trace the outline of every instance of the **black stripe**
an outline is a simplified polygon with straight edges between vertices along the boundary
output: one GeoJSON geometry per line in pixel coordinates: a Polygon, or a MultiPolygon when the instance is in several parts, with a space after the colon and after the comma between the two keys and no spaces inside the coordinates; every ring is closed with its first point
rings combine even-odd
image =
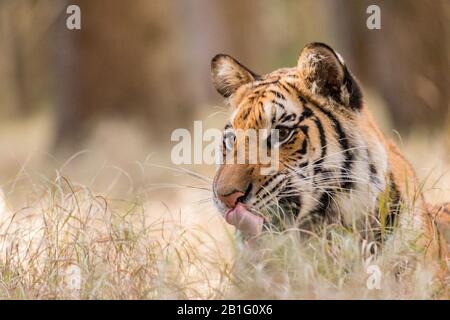
{"type": "MultiPolygon", "coordinates": [[[[393,177],[392,171],[389,175],[389,187],[388,211],[385,222],[385,233],[383,238],[382,229],[378,227],[374,228],[375,232],[374,236],[376,241],[380,242],[390,234],[392,234],[393,229],[394,229],[398,222],[398,219],[400,212],[402,200],[401,194],[394,180],[394,175],[393,177]]],[[[377,206],[376,213],[378,216],[381,212],[379,207],[377,206]]]]}
{"type": "Polygon", "coordinates": [[[285,83],[279,82],[279,84],[284,90],[290,94],[291,94],[291,90],[284,84],[285,83]]]}
{"type": "Polygon", "coordinates": [[[317,223],[323,220],[323,219],[326,215],[328,209],[331,203],[334,192],[328,191],[330,192],[327,192],[323,191],[319,199],[319,203],[310,213],[314,222],[317,223]]]}
{"type": "Polygon", "coordinates": [[[282,84],[284,83],[280,83],[283,87],[284,89],[290,93],[291,91],[291,90],[295,92],[298,92],[297,88],[290,84],[291,83],[285,82],[287,83],[282,84]],[[288,89],[286,89],[286,87],[290,88],[290,90],[288,89]]]}
{"type": "Polygon", "coordinates": [[[276,120],[276,113],[272,115],[272,117],[271,121],[272,125],[275,124],[276,120]]]}
{"type": "Polygon", "coordinates": [[[370,181],[373,183],[378,183],[377,170],[374,164],[372,163],[369,164],[370,176],[370,181]]]}
{"type": "Polygon", "coordinates": [[[379,181],[377,169],[374,163],[370,152],[369,149],[366,149],[368,166],[369,166],[369,178],[371,183],[375,184],[379,183],[379,181]]]}
{"type": "Polygon", "coordinates": [[[245,108],[242,115],[242,119],[245,120],[246,120],[250,113],[250,108],[246,108],[246,110],[245,108]]]}
{"type": "Polygon", "coordinates": [[[308,132],[309,128],[308,126],[299,126],[300,130],[304,133],[305,137],[304,142],[303,140],[302,148],[298,150],[296,150],[296,154],[298,153],[302,155],[306,154],[306,151],[307,145],[310,139],[309,136],[308,132]]]}
{"type": "Polygon", "coordinates": [[[299,95],[298,97],[301,103],[303,103],[305,106],[307,103],[307,101],[303,96],[299,95]]]}
{"type": "Polygon", "coordinates": [[[345,190],[349,190],[353,188],[353,183],[349,174],[353,166],[354,154],[349,149],[351,148],[349,140],[343,128],[340,123],[334,115],[329,111],[320,106],[321,105],[314,104],[315,107],[320,110],[323,114],[327,116],[332,123],[334,129],[338,136],[338,141],[344,153],[345,160],[344,161],[343,167],[341,171],[341,187],[345,190]]]}
{"type": "MultiPolygon", "coordinates": [[[[288,208],[284,208],[290,211],[284,211],[285,214],[292,214],[293,218],[297,217],[300,212],[301,208],[301,197],[300,195],[297,195],[293,196],[285,196],[280,199],[279,204],[282,209],[285,206],[282,204],[286,203],[288,208]],[[295,204],[297,208],[293,208],[293,204],[295,204]]],[[[287,188],[286,191],[288,192],[294,190],[293,188],[287,188]]]]}
{"type": "Polygon", "coordinates": [[[270,90],[270,92],[274,94],[277,98],[284,100],[286,100],[285,96],[281,93],[277,91],[273,90],[270,90]]]}
{"type": "Polygon", "coordinates": [[[271,84],[275,84],[278,83],[278,80],[272,80],[268,81],[262,81],[254,84],[253,89],[254,90],[259,90],[260,87],[266,86],[271,84]]]}
{"type": "Polygon", "coordinates": [[[307,119],[313,116],[314,115],[311,109],[305,106],[304,109],[304,110],[300,116],[299,120],[299,124],[300,123],[306,119],[307,119]]]}
{"type": "Polygon", "coordinates": [[[305,155],[307,151],[307,141],[306,137],[303,141],[301,149],[299,151],[301,155],[305,155]]]}
{"type": "Polygon", "coordinates": [[[389,212],[386,218],[386,226],[390,229],[391,229],[396,225],[397,219],[398,216],[400,212],[401,202],[401,195],[399,190],[395,182],[394,177],[392,173],[390,173],[390,181],[389,204],[389,212]]]}
{"type": "Polygon", "coordinates": [[[283,118],[287,116],[288,115],[286,111],[284,109],[283,112],[280,116],[278,120],[278,122],[283,122],[283,118]]]}
{"type": "Polygon", "coordinates": [[[285,109],[284,105],[281,103],[275,100],[272,100],[272,103],[278,106],[283,109],[285,109]]]}
{"type": "MultiPolygon", "coordinates": [[[[311,211],[311,215],[314,223],[319,223],[325,216],[327,212],[327,210],[331,202],[331,197],[330,192],[324,191],[322,191],[321,194],[319,201],[315,208],[311,211]]],[[[322,168],[322,163],[324,159],[325,156],[321,156],[320,160],[315,162],[314,169],[314,177],[315,177],[320,173],[324,173],[324,172],[322,168]]]]}
{"type": "Polygon", "coordinates": [[[321,155],[319,159],[314,163],[314,174],[316,174],[321,171],[322,163],[323,163],[327,153],[327,144],[326,135],[323,127],[321,121],[317,118],[315,118],[314,121],[319,132],[319,136],[321,147],[321,155]]]}
{"type": "Polygon", "coordinates": [[[308,136],[309,127],[304,125],[299,127],[303,133],[307,136],[308,136]]]}
{"type": "MultiPolygon", "coordinates": [[[[307,161],[302,163],[301,163],[296,166],[301,169],[308,166],[309,164],[309,162],[307,161]]],[[[302,172],[298,171],[297,173],[296,171],[297,176],[298,176],[303,179],[306,179],[306,177],[302,172]]]]}
{"type": "Polygon", "coordinates": [[[286,122],[291,121],[295,119],[295,115],[293,114],[288,114],[290,115],[284,114],[283,115],[280,120],[280,122],[286,122]]]}

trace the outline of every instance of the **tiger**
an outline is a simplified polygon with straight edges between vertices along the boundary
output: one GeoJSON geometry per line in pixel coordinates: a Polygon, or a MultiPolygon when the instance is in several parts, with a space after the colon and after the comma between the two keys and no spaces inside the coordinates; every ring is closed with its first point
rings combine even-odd
{"type": "Polygon", "coordinates": [[[392,139],[386,138],[379,128],[364,101],[361,86],[347,67],[341,55],[326,44],[316,42],[308,44],[302,49],[295,67],[278,69],[265,75],[258,75],[229,55],[217,54],[211,61],[212,83],[231,111],[231,116],[223,131],[223,157],[241,147],[245,148],[246,140],[233,133],[237,130],[277,130],[279,160],[276,172],[262,176],[260,169],[265,165],[258,163],[230,163],[222,161],[217,170],[212,183],[213,197],[215,205],[228,223],[234,226],[248,238],[255,238],[275,222],[274,215],[266,214],[270,208],[282,208],[277,211],[285,227],[288,223],[302,230],[312,230],[316,227],[332,224],[347,226],[358,226],[361,232],[378,240],[388,234],[382,230],[403,228],[417,231],[420,236],[418,241],[427,256],[443,258],[448,253],[440,230],[436,226],[438,217],[442,221],[450,217],[450,203],[434,206],[426,202],[413,168],[392,139]]]}

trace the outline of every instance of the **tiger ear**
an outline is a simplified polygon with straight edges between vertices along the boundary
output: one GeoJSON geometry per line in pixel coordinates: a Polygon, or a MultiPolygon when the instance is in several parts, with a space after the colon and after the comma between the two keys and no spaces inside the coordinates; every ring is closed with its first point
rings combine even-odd
{"type": "Polygon", "coordinates": [[[224,54],[218,54],[211,60],[211,73],[214,86],[219,93],[226,98],[230,96],[241,86],[257,79],[260,77],[245,67],[232,57],[224,54]]]}
{"type": "Polygon", "coordinates": [[[328,97],[355,110],[359,110],[362,106],[362,95],[360,87],[345,65],[341,56],[326,44],[320,43],[310,43],[304,47],[299,57],[297,66],[300,77],[303,81],[308,89],[313,93],[328,97]]]}

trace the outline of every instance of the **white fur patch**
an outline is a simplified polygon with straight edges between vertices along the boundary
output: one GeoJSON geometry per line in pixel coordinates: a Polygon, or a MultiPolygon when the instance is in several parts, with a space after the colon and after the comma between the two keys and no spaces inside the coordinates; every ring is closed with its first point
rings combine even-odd
{"type": "Polygon", "coordinates": [[[338,52],[334,51],[336,55],[338,58],[339,62],[343,65],[345,65],[345,63],[342,57],[338,52]]]}

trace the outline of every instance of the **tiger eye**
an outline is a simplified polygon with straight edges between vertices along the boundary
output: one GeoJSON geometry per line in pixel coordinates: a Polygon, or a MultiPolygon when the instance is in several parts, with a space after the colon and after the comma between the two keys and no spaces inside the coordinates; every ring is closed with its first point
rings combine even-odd
{"type": "Polygon", "coordinates": [[[285,127],[280,127],[276,129],[278,129],[278,133],[279,141],[282,142],[286,140],[289,136],[291,132],[289,128],[285,127]]]}

